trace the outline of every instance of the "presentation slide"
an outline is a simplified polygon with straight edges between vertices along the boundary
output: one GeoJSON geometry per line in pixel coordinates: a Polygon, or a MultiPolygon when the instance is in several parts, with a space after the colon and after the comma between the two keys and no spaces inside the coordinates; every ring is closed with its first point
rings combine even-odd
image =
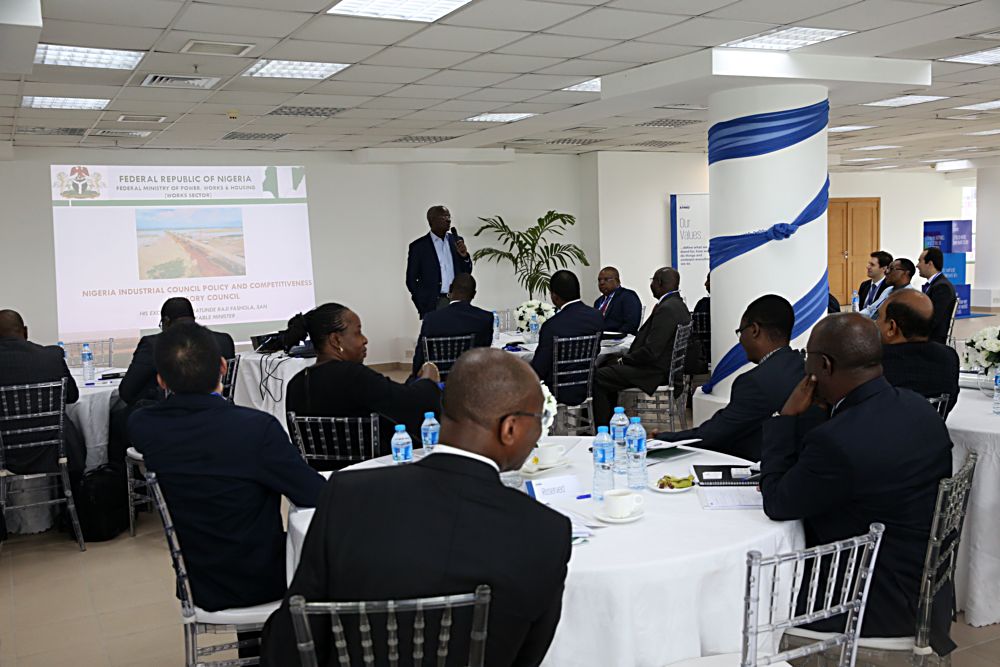
{"type": "Polygon", "coordinates": [[[161,303],[175,295],[191,299],[199,323],[210,325],[283,320],[315,306],[305,174],[302,166],[175,167],[52,165],[51,172],[59,338],[65,341],[135,335],[141,330],[157,328],[161,303]]]}

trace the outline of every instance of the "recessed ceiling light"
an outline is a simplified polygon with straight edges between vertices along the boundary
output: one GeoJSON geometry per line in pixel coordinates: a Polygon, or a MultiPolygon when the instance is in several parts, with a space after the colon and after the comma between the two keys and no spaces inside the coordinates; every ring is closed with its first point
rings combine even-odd
{"type": "Polygon", "coordinates": [[[22,99],[22,107],[28,108],[45,109],[68,109],[91,110],[103,110],[110,101],[109,99],[86,98],[51,97],[41,96],[24,96],[22,99]]]}
{"type": "Polygon", "coordinates": [[[843,126],[837,126],[828,128],[828,133],[850,132],[855,131],[870,129],[877,126],[857,125],[845,125],[843,126]]]}
{"type": "Polygon", "coordinates": [[[324,79],[348,67],[348,64],[302,61],[270,60],[262,59],[249,68],[242,76],[277,78],[310,79],[324,79]]]}
{"type": "Polygon", "coordinates": [[[964,133],[968,136],[988,136],[993,135],[1000,134],[1000,129],[993,129],[989,130],[978,131],[976,132],[964,133]]]}
{"type": "Polygon", "coordinates": [[[969,115],[947,116],[946,115],[945,119],[954,120],[977,120],[982,116],[978,114],[967,114],[969,115]]]}
{"type": "Polygon", "coordinates": [[[497,122],[501,123],[518,121],[536,115],[533,113],[485,113],[464,119],[469,122],[497,122]]]}
{"type": "Polygon", "coordinates": [[[774,30],[720,45],[724,47],[787,51],[826,41],[854,33],[854,31],[836,30],[800,27],[790,27],[774,30]]]}
{"type": "Polygon", "coordinates": [[[1000,48],[990,49],[958,56],[956,56],[940,59],[944,61],[970,64],[989,65],[1000,64],[1000,48]]]}
{"type": "Polygon", "coordinates": [[[950,161],[940,161],[935,165],[935,169],[942,172],[959,170],[970,169],[975,166],[968,160],[952,160],[950,161]]]}
{"type": "Polygon", "coordinates": [[[582,92],[601,92],[601,78],[596,78],[561,89],[565,91],[582,92]]]}
{"type": "Polygon", "coordinates": [[[161,123],[166,120],[166,116],[158,115],[126,114],[120,114],[116,122],[137,123],[161,123]]]}
{"type": "Polygon", "coordinates": [[[1000,108],[1000,100],[995,100],[993,101],[958,107],[956,109],[964,110],[981,111],[993,110],[1000,108]]]}
{"type": "Polygon", "coordinates": [[[910,95],[901,96],[863,104],[865,106],[894,107],[900,107],[923,103],[945,99],[949,98],[946,96],[910,95]]]}
{"type": "Polygon", "coordinates": [[[427,22],[433,22],[470,2],[472,0],[342,0],[326,13],[403,20],[427,22]]]}
{"type": "Polygon", "coordinates": [[[15,131],[18,134],[44,135],[55,136],[84,136],[86,132],[86,128],[42,127],[22,127],[18,126],[15,131]]]}
{"type": "Polygon", "coordinates": [[[869,146],[862,147],[850,149],[856,151],[871,151],[892,149],[901,148],[897,145],[873,145],[869,146]]]}
{"type": "Polygon", "coordinates": [[[146,53],[141,51],[134,51],[45,44],[37,44],[34,60],[34,64],[111,69],[131,70],[135,68],[146,53]]]}
{"type": "Polygon", "coordinates": [[[877,170],[897,168],[900,165],[878,165],[880,166],[876,166],[868,167],[869,170],[877,170]]]}
{"type": "Polygon", "coordinates": [[[87,136],[98,136],[124,138],[144,138],[149,136],[152,132],[148,130],[131,130],[109,129],[98,129],[87,131],[87,136]]]}
{"type": "Polygon", "coordinates": [[[848,163],[862,163],[866,162],[879,161],[885,159],[878,157],[868,157],[864,158],[849,159],[843,160],[841,162],[848,163]]]}

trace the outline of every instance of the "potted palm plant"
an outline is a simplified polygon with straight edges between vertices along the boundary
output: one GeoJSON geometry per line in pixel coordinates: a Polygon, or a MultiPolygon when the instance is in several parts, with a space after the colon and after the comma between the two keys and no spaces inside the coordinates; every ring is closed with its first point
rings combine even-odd
{"type": "Polygon", "coordinates": [[[474,260],[486,259],[501,264],[508,261],[511,265],[519,284],[527,290],[531,299],[537,294],[541,299],[547,295],[552,272],[577,263],[589,266],[585,253],[579,246],[571,243],[556,242],[549,237],[562,236],[567,228],[575,224],[575,216],[550,210],[533,225],[523,231],[512,229],[501,216],[479,218],[484,224],[474,233],[477,237],[486,231],[496,236],[502,247],[498,248],[487,247],[477,250],[473,256],[474,260]]]}

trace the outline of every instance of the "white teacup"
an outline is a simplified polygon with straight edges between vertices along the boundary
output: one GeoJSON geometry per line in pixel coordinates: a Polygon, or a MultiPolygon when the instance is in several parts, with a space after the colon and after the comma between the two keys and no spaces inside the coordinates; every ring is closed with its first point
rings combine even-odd
{"type": "Polygon", "coordinates": [[[642,496],[636,493],[626,489],[618,489],[605,492],[604,497],[604,510],[607,515],[612,518],[621,519],[629,517],[637,511],[643,506],[644,500],[642,496]]]}
{"type": "Polygon", "coordinates": [[[563,445],[549,444],[540,444],[535,451],[535,455],[539,465],[550,465],[560,460],[565,455],[565,448],[563,445]]]}

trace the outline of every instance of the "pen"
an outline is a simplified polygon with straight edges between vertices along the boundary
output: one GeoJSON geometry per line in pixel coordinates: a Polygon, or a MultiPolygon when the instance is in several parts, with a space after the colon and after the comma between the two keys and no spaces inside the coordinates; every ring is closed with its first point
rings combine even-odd
{"type": "Polygon", "coordinates": [[[586,499],[587,499],[591,498],[591,494],[584,494],[576,497],[577,500],[586,499]]]}

